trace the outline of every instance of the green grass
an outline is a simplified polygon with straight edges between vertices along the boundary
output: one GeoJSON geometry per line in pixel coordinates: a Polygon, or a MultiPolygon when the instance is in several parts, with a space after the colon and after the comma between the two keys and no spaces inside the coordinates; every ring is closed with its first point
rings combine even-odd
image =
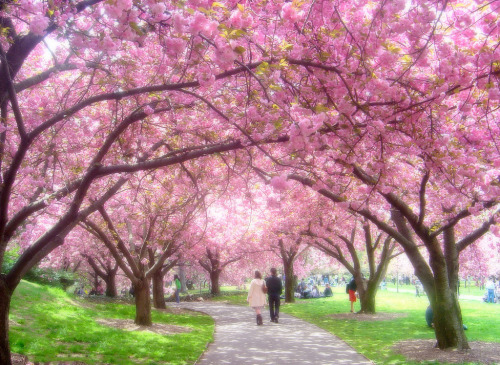
{"type": "MultiPolygon", "coordinates": [[[[475,285],[475,282],[468,282],[465,288],[465,281],[461,279],[460,284],[460,295],[468,295],[481,297],[485,294],[486,290],[482,289],[475,285]]],[[[402,292],[410,292],[415,293],[415,285],[410,285],[402,284],[398,286],[388,281],[387,286],[391,291],[396,291],[398,288],[402,292]]]]}
{"type": "MultiPolygon", "coordinates": [[[[385,321],[360,321],[333,318],[331,315],[350,311],[350,304],[343,287],[336,287],[332,298],[304,299],[297,299],[295,304],[282,304],[281,311],[305,320],[314,324],[336,335],[368,358],[378,364],[418,364],[414,362],[408,362],[404,357],[393,352],[391,348],[398,341],[410,339],[435,339],[433,330],[427,327],[424,314],[429,302],[425,296],[416,297],[411,293],[398,293],[387,291],[379,291],[377,297],[377,312],[394,313],[392,312],[404,313],[406,317],[385,321]]],[[[468,327],[466,334],[469,341],[500,342],[500,305],[474,301],[462,300],[461,305],[464,322],[468,327]]],[[[218,299],[235,304],[246,305],[246,295],[224,296],[218,299]]],[[[356,309],[360,310],[358,301],[356,309]]]]}
{"type": "Polygon", "coordinates": [[[10,314],[10,343],[12,352],[27,355],[31,361],[47,362],[52,361],[80,361],[90,364],[193,364],[206,348],[207,343],[213,340],[214,321],[208,316],[192,312],[180,314],[152,311],[153,323],[163,323],[189,327],[191,332],[165,336],[141,331],[127,331],[101,325],[96,322],[97,318],[133,319],[135,315],[135,306],[104,302],[100,303],[77,302],[61,290],[27,282],[21,282],[13,296],[10,314]]]}

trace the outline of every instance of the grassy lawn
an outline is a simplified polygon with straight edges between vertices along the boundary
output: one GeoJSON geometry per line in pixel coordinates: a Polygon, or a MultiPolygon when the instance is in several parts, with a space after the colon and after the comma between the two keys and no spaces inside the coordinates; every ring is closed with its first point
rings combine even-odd
{"type": "Polygon", "coordinates": [[[133,319],[135,315],[135,306],[104,302],[96,304],[85,302],[81,305],[61,290],[27,282],[22,282],[15,291],[12,302],[10,314],[10,335],[11,351],[29,356],[30,361],[48,362],[53,361],[82,361],[89,364],[193,364],[205,349],[207,343],[213,340],[214,323],[211,317],[193,312],[178,314],[156,311],[152,312],[153,322],[190,327],[192,332],[176,334],[166,336],[142,331],[127,331],[101,325],[96,322],[97,318],[133,319]]]}
{"type": "MultiPolygon", "coordinates": [[[[486,289],[481,289],[475,285],[475,282],[468,282],[466,288],[465,281],[461,279],[460,284],[460,295],[469,295],[481,297],[486,293],[486,289]]],[[[391,291],[395,291],[398,289],[402,292],[410,292],[415,293],[415,285],[407,285],[403,284],[398,286],[389,282],[388,281],[387,286],[391,291]]]]}
{"type": "MultiPolygon", "coordinates": [[[[427,327],[424,314],[429,302],[425,296],[417,297],[410,293],[397,293],[389,291],[379,291],[377,298],[377,311],[389,313],[395,312],[404,313],[406,317],[385,321],[361,321],[332,318],[332,314],[349,312],[350,304],[343,288],[336,287],[332,298],[304,299],[297,299],[296,303],[282,305],[281,310],[312,323],[334,334],[345,341],[358,351],[378,364],[418,364],[407,361],[400,355],[395,354],[391,349],[392,345],[399,341],[409,339],[435,339],[433,330],[427,327]]],[[[464,322],[468,327],[466,334],[470,341],[500,342],[500,305],[481,302],[462,300],[461,305],[464,322]]],[[[246,295],[223,297],[219,300],[226,300],[232,303],[246,305],[246,295]]]]}

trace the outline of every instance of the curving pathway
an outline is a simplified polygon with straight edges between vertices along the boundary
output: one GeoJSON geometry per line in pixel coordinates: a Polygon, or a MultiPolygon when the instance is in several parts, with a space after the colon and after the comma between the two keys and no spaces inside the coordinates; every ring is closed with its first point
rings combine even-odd
{"type": "Polygon", "coordinates": [[[202,365],[245,364],[309,365],[347,364],[356,365],[363,365],[372,363],[338,338],[328,332],[300,319],[281,313],[279,324],[270,322],[269,312],[263,312],[264,325],[256,326],[254,311],[248,307],[209,302],[185,302],[177,306],[206,313],[215,318],[215,326],[214,342],[209,345],[207,350],[195,364],[202,365]]]}

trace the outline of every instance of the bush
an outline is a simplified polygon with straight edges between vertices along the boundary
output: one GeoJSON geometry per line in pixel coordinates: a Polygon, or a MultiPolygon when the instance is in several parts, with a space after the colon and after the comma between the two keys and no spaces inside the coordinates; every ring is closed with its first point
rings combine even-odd
{"type": "MultiPolygon", "coordinates": [[[[58,270],[47,268],[41,268],[37,266],[26,273],[23,279],[28,281],[62,288],[64,290],[75,283],[75,274],[73,273],[62,270],[58,270]]],[[[1,272],[4,274],[11,270],[20,255],[19,252],[19,248],[15,248],[5,252],[4,261],[1,272]]]]}

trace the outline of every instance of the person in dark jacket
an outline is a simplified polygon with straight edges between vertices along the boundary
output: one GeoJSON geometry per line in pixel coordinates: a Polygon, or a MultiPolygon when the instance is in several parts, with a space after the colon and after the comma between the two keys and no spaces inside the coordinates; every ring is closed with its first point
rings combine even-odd
{"type": "Polygon", "coordinates": [[[276,268],[270,268],[271,276],[266,279],[266,285],[268,289],[268,299],[270,312],[271,322],[278,323],[280,302],[280,296],[282,292],[282,281],[277,276],[277,272],[276,268]]]}
{"type": "Polygon", "coordinates": [[[357,286],[354,277],[353,277],[351,281],[347,284],[346,289],[346,290],[349,295],[349,299],[351,303],[351,308],[350,312],[353,312],[354,310],[354,302],[356,302],[356,295],[355,293],[357,289],[357,286]]]}

